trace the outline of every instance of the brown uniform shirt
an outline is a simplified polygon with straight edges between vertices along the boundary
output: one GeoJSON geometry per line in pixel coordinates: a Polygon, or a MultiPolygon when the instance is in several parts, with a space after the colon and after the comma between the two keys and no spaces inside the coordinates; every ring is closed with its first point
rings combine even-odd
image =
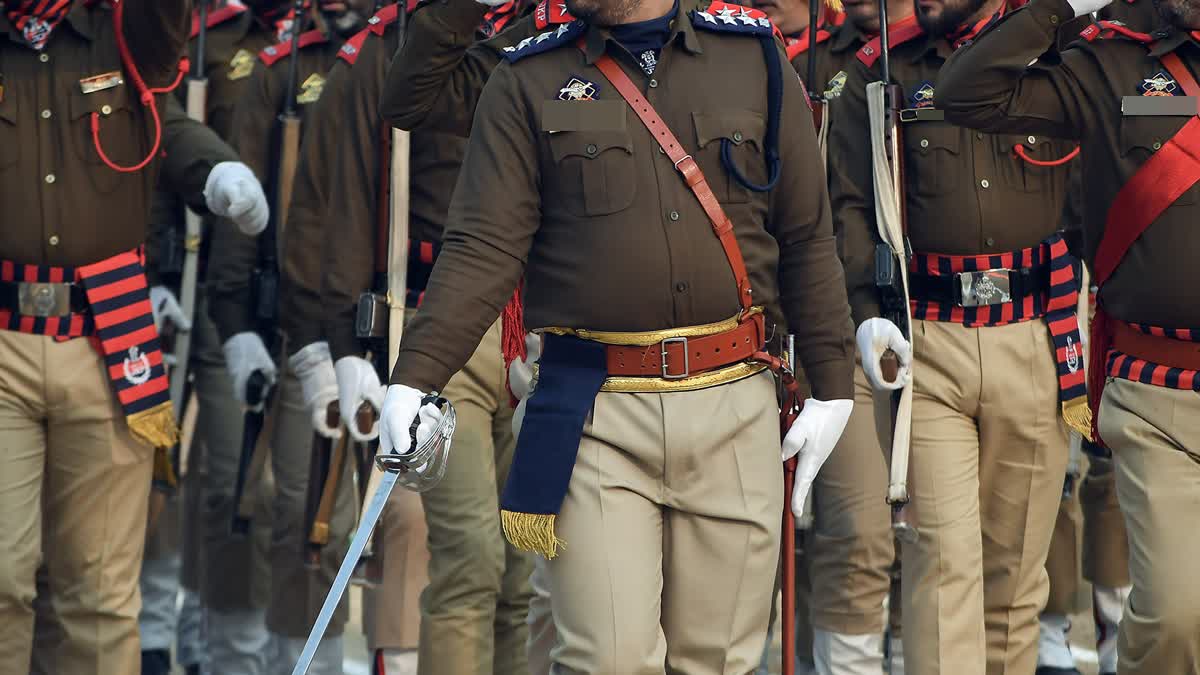
{"type": "MultiPolygon", "coordinates": [[[[914,252],[962,255],[1001,253],[1033,246],[1061,228],[1068,169],[1033,166],[1015,157],[1013,147],[1021,143],[1032,157],[1043,160],[1062,158],[1075,144],[1052,139],[1046,132],[994,134],[978,132],[946,122],[924,121],[901,124],[905,161],[908,235],[914,252]]],[[[880,79],[879,64],[869,67],[857,58],[852,63],[842,95],[830,105],[830,191],[857,322],[879,315],[878,297],[874,282],[874,250],[879,238],[875,215],[866,83],[880,79]]],[[[952,48],[945,40],[922,35],[891,47],[892,80],[901,86],[907,108],[930,102],[936,78],[952,48]]]]}
{"type": "MultiPolygon", "coordinates": [[[[840,25],[822,27],[831,34],[829,38],[818,43],[813,53],[804,49],[791,59],[791,64],[810,89],[823,94],[825,98],[835,98],[839,96],[844,86],[845,74],[854,58],[856,52],[869,39],[851,21],[847,20],[840,25]],[[815,64],[815,77],[812,83],[807,82],[808,74],[808,65],[811,58],[815,64]]],[[[807,41],[807,32],[798,39],[807,41]]]]}
{"type": "MultiPolygon", "coordinates": [[[[209,83],[206,109],[207,123],[223,138],[229,140],[233,129],[235,111],[248,85],[260,51],[278,41],[277,32],[254,17],[253,11],[248,10],[211,26],[207,32],[204,58],[206,75],[209,83]]],[[[190,46],[191,58],[195,59],[196,41],[193,36],[190,46]]]]}
{"type": "MultiPolygon", "coordinates": [[[[767,116],[767,84],[762,51],[755,38],[696,30],[689,13],[697,3],[682,3],[652,79],[599,27],[585,27],[586,54],[569,44],[496,68],[483,91],[438,261],[421,308],[407,330],[392,380],[425,390],[438,389],[462,367],[525,273],[525,322],[530,329],[558,326],[614,331],[648,331],[720,321],[736,314],[739,306],[728,262],[700,205],[646,129],[592,64],[604,52],[610,52],[696,159],[735,227],[757,301],[768,306],[781,301],[817,398],[851,398],[853,354],[843,275],[836,254],[825,184],[812,125],[783,124],[779,144],[782,166],[779,182],[769,193],[750,192],[735,182],[720,162],[722,139],[729,139],[732,158],[746,177],[760,184],[767,179],[762,148],[767,116]],[[560,91],[575,77],[597,84],[594,101],[559,101],[560,91]]],[[[798,78],[783,76],[783,120],[807,116],[808,110],[798,78]]]]}
{"type": "MultiPolygon", "coordinates": [[[[264,186],[271,185],[274,170],[273,141],[276,137],[276,118],[284,107],[289,67],[291,42],[286,42],[268,48],[257,61],[235,110],[230,143],[264,186]]],[[[250,277],[258,259],[259,239],[245,235],[228,219],[216,219],[214,223],[208,277],[210,298],[209,311],[223,340],[254,327],[250,277]]],[[[322,98],[326,76],[335,59],[342,42],[317,31],[301,34],[296,95],[297,111],[303,120],[307,118],[309,109],[322,98]]],[[[290,234],[290,224],[285,223],[280,237],[284,239],[290,234]]]]}
{"type": "MultiPolygon", "coordinates": [[[[1170,30],[1151,48],[1127,39],[1105,39],[1080,43],[1062,54],[1062,65],[1027,65],[1039,58],[1053,40],[1056,27],[1074,15],[1066,0],[1034,0],[1027,8],[1014,13],[952,59],[944,70],[938,90],[938,102],[957,123],[1001,133],[1052,134],[1080,139],[1085,162],[1083,166],[1085,246],[1089,261],[1100,241],[1109,209],[1120,188],[1132,177],[1139,167],[1188,121],[1189,116],[1122,116],[1122,97],[1142,95],[1145,80],[1165,71],[1157,56],[1174,51],[1193,73],[1200,73],[1200,59],[1194,39],[1186,32],[1170,30]]],[[[1195,263],[1198,186],[1194,186],[1159,217],[1133,245],[1099,296],[1111,315],[1119,319],[1167,327],[1200,327],[1200,280],[1195,263]]]]}
{"type": "MultiPolygon", "coordinates": [[[[0,206],[0,258],[30,264],[77,265],[94,262],[142,245],[157,163],[135,173],[120,173],[105,166],[92,141],[91,114],[99,115],[101,147],[114,162],[128,165],[139,162],[151,151],[154,135],[153,122],[123,66],[116,45],[110,9],[77,2],[40,52],[27,47],[0,11],[0,206]],[[81,79],[119,72],[125,83],[107,82],[100,90],[87,93],[81,79]]],[[[124,31],[138,67],[150,87],[164,87],[174,80],[187,35],[190,3],[185,0],[126,0],[124,31]]],[[[158,97],[159,111],[165,111],[165,97],[158,97]]]]}
{"type": "MultiPolygon", "coordinates": [[[[342,63],[335,75],[345,80],[338,108],[340,125],[329,177],[328,215],[336,214],[336,227],[326,227],[325,254],[322,289],[325,331],[334,360],[362,351],[354,333],[355,303],[359,294],[372,289],[380,214],[381,165],[390,159],[383,154],[382,134],[391,132],[377,113],[385,74],[400,37],[396,23],[389,23],[380,35],[370,30],[358,49],[354,64],[342,63]]],[[[466,148],[465,138],[420,130],[410,137],[410,240],[440,243],[451,198],[466,148]]]]}

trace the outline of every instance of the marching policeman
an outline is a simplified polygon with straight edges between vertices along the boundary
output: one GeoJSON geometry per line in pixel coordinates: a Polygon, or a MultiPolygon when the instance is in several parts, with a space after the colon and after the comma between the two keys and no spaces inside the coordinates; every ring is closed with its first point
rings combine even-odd
{"type": "Polygon", "coordinates": [[[1120,627],[1117,670],[1122,673],[1200,673],[1200,596],[1190,578],[1198,546],[1195,538],[1177,536],[1196,518],[1195,484],[1200,476],[1200,451],[1195,442],[1197,370],[1191,327],[1197,325],[1188,260],[1195,245],[1191,230],[1200,165],[1195,161],[1197,84],[1194,30],[1200,29],[1200,16],[1190,4],[1169,0],[1156,5],[1159,14],[1155,33],[1139,33],[1121,24],[1101,23],[1084,31],[1085,42],[1062,54],[1062,65],[1038,61],[1058,25],[1101,8],[1104,3],[1034,0],[948,64],[938,92],[949,117],[969,126],[1019,133],[1051,133],[1078,138],[1088,159],[1084,172],[1086,249],[1099,294],[1091,338],[1091,393],[1099,439],[1113,452],[1118,500],[1128,529],[1130,577],[1133,583],[1120,627]]]}
{"type": "Polygon", "coordinates": [[[383,450],[408,446],[408,428],[420,412],[419,442],[438,414],[421,404],[422,393],[439,389],[467,360],[525,273],[525,323],[544,335],[538,382],[530,399],[500,509],[507,537],[550,558],[548,569],[558,639],[552,672],[620,673],[667,670],[692,673],[747,672],[757,665],[765,636],[779,542],[780,481],[778,408],[771,379],[764,371],[766,328],[761,306],[783,305],[815,396],[788,432],[785,455],[804,451],[800,501],[852,409],[852,358],[846,301],[811,127],[779,124],[807,108],[798,80],[782,75],[783,53],[764,14],[742,6],[649,1],[636,3],[572,2],[535,35],[510,47],[482,93],[439,258],[418,312],[405,337],[384,405],[380,431],[383,450]],[[737,583],[713,586],[715,578],[738,579],[737,583]]]}

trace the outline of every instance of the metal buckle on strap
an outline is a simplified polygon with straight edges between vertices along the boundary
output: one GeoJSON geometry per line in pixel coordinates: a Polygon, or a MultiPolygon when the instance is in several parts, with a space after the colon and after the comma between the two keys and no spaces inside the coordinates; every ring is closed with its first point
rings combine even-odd
{"type": "Polygon", "coordinates": [[[662,360],[661,367],[662,378],[666,380],[679,380],[688,378],[690,375],[690,362],[688,337],[673,337],[664,339],[660,344],[660,351],[662,360]],[[668,371],[668,346],[671,344],[680,344],[683,348],[683,372],[680,374],[670,374],[668,371]]]}
{"type": "Polygon", "coordinates": [[[1012,302],[1011,290],[1011,270],[1004,268],[997,268],[981,271],[957,273],[959,283],[960,297],[957,304],[962,307],[978,307],[1012,302]]]}
{"type": "Polygon", "coordinates": [[[18,312],[24,316],[44,318],[68,316],[71,312],[71,284],[58,283],[20,282],[18,286],[18,312]]]}

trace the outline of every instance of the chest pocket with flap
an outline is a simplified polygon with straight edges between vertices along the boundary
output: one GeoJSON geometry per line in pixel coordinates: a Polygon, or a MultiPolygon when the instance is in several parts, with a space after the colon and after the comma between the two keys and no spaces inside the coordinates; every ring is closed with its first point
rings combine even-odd
{"type": "Polygon", "coordinates": [[[697,149],[696,160],[720,203],[744,203],[750,200],[750,191],[740,184],[722,163],[721,156],[723,141],[729,141],[731,159],[738,170],[748,181],[758,185],[767,183],[767,172],[763,155],[763,138],[765,134],[765,120],[759,113],[749,110],[731,110],[718,113],[694,112],[692,116],[696,132],[697,149]]]}
{"type": "MultiPolygon", "coordinates": [[[[72,82],[70,100],[70,128],[71,144],[80,160],[90,166],[99,168],[86,171],[94,186],[101,192],[111,192],[125,175],[106,166],[97,150],[92,131],[92,114],[98,115],[100,145],[108,159],[119,166],[132,166],[144,159],[151,141],[147,136],[149,132],[141,126],[142,115],[135,113],[131,99],[132,87],[127,84],[84,94],[77,83],[72,82]]],[[[160,116],[165,117],[166,102],[159,96],[160,116]]]]}
{"type": "MultiPolygon", "coordinates": [[[[1122,158],[1131,157],[1141,164],[1153,154],[1160,150],[1187,122],[1189,118],[1180,116],[1147,116],[1135,115],[1122,117],[1120,131],[1120,150],[1122,158]]],[[[1177,199],[1171,206],[1196,203],[1200,183],[1193,186],[1177,199]]]]}
{"type": "Polygon", "coordinates": [[[943,122],[928,121],[903,124],[902,130],[907,152],[906,179],[916,194],[924,196],[935,196],[949,193],[961,184],[960,147],[962,129],[943,122]]]}
{"type": "Polygon", "coordinates": [[[543,180],[551,191],[561,197],[567,210],[576,216],[603,216],[624,210],[632,204],[637,191],[637,168],[634,161],[632,140],[627,127],[626,114],[627,105],[622,101],[546,101],[543,106],[542,131],[548,134],[548,143],[555,167],[553,173],[546,173],[543,180]]]}
{"type": "MultiPolygon", "coordinates": [[[[0,170],[14,166],[20,158],[21,151],[17,125],[19,97],[12,92],[0,91],[0,170]]],[[[2,73],[0,73],[0,88],[4,85],[5,79],[2,73]]]]}
{"type": "Polygon", "coordinates": [[[1014,189],[1032,193],[1050,191],[1056,181],[1064,181],[1068,171],[1067,164],[1051,166],[1040,166],[1033,164],[1018,156],[1014,150],[1017,145],[1023,146],[1024,152],[1029,158],[1038,161],[1058,161],[1069,155],[1075,145],[1065,141],[1056,141],[1050,137],[1037,135],[1017,135],[1001,134],[992,136],[1000,172],[1007,184],[1014,189]]]}

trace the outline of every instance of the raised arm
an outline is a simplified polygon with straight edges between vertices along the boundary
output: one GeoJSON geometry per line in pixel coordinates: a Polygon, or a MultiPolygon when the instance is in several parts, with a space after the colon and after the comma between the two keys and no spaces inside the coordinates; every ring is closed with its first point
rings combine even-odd
{"type": "Polygon", "coordinates": [[[123,10],[123,20],[122,29],[131,53],[141,75],[150,87],[162,87],[174,81],[178,72],[178,66],[190,33],[193,3],[189,0],[122,0],[123,10]]]}

